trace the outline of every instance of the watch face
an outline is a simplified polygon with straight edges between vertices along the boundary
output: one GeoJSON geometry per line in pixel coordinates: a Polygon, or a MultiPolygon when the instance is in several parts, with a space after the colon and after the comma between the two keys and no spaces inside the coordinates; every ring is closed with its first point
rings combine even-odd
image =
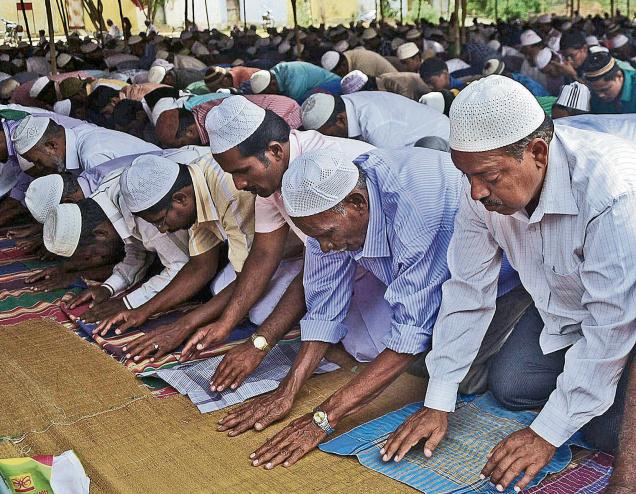
{"type": "Polygon", "coordinates": [[[323,411],[316,411],[314,414],[314,421],[318,423],[323,422],[326,418],[326,413],[323,411]]]}
{"type": "Polygon", "coordinates": [[[257,349],[262,350],[267,346],[267,342],[264,336],[257,336],[254,340],[254,345],[257,349]]]}

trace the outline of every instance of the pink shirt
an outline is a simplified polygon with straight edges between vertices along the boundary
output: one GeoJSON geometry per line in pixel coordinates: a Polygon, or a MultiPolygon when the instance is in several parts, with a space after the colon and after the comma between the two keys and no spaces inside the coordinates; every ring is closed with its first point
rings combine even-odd
{"type": "MultiPolygon", "coordinates": [[[[303,153],[319,149],[338,149],[344,158],[352,161],[360,155],[368,152],[375,147],[362,141],[325,136],[316,131],[304,131],[292,130],[290,134],[290,163],[303,153]]],[[[257,197],[255,204],[255,232],[260,233],[267,233],[280,229],[286,222],[302,242],[306,243],[307,236],[293,223],[286,212],[280,189],[267,198],[257,197]]]]}

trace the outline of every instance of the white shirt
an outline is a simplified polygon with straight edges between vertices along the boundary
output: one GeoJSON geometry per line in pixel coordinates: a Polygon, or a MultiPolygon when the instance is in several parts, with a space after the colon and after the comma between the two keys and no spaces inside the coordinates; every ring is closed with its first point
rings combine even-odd
{"type": "Polygon", "coordinates": [[[109,34],[113,39],[117,39],[121,38],[121,31],[117,25],[114,24],[110,26],[109,30],[109,34]]]}
{"type": "Polygon", "coordinates": [[[89,123],[84,123],[71,129],[65,127],[66,145],[66,153],[65,166],[66,170],[80,169],[87,171],[104,162],[118,157],[160,150],[155,145],[123,132],[102,128],[89,123]]]}
{"type": "Polygon", "coordinates": [[[188,248],[188,233],[184,230],[173,233],[162,234],[157,228],[131,213],[125,206],[120,194],[119,177],[125,168],[121,168],[109,175],[91,198],[97,202],[106,214],[125,244],[125,258],[114,267],[112,275],[103,284],[114,296],[139,282],[143,279],[154,259],[154,253],[157,254],[164,268],[160,273],[150,278],[141,286],[124,297],[123,301],[128,309],[139,307],[167,286],[189,259],[188,248]]]}
{"type": "Polygon", "coordinates": [[[591,114],[586,115],[580,115],[569,117],[560,118],[555,121],[555,125],[559,126],[563,125],[577,128],[587,130],[608,133],[621,138],[626,139],[633,143],[636,142],[636,114],[601,114],[597,115],[591,114]]]}
{"type": "MultiPolygon", "coordinates": [[[[291,130],[289,140],[290,145],[289,158],[290,163],[303,153],[319,149],[338,149],[344,158],[352,161],[360,155],[370,151],[373,147],[365,142],[326,136],[313,130],[307,131],[291,130]]],[[[255,232],[260,233],[269,233],[277,230],[287,223],[302,242],[306,243],[307,237],[291,220],[285,209],[280,189],[268,197],[257,196],[255,203],[255,232]]]]}
{"type": "Polygon", "coordinates": [[[480,202],[472,201],[467,181],[456,219],[454,234],[448,252],[448,263],[452,278],[444,284],[442,303],[433,333],[433,348],[426,361],[430,376],[425,402],[426,407],[449,411],[454,410],[457,389],[476,355],[495,310],[496,284],[503,250],[533,299],[544,323],[539,342],[544,354],[567,348],[564,370],[557,380],[556,389],[530,427],[553,446],[559,446],[594,417],[601,415],[612,405],[618,381],[627,358],[636,340],[636,223],[633,218],[636,207],[636,147],[624,140],[605,134],[558,126],[549,148],[549,163],[538,206],[529,219],[524,210],[509,216],[487,211],[480,202]]]}
{"type": "Polygon", "coordinates": [[[342,96],[345,105],[348,123],[348,134],[350,138],[359,137],[364,141],[381,148],[397,148],[413,146],[418,139],[427,136],[437,136],[448,140],[450,127],[448,117],[441,113],[406,97],[394,93],[378,91],[371,92],[363,91],[342,96]]]}

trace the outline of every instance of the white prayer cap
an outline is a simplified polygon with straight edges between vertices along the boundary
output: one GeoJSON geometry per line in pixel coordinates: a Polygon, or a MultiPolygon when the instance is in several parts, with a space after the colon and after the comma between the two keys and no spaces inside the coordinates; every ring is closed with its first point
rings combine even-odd
{"type": "Polygon", "coordinates": [[[482,74],[486,76],[494,74],[500,74],[504,71],[505,67],[505,63],[503,61],[496,59],[490,59],[485,62],[482,74]]]}
{"type": "Polygon", "coordinates": [[[401,45],[397,49],[397,55],[400,60],[405,60],[415,56],[419,54],[419,50],[417,46],[414,42],[408,42],[401,45]]]}
{"type": "Polygon", "coordinates": [[[611,44],[612,48],[619,48],[625,45],[629,42],[629,40],[625,34],[619,33],[611,39],[611,44]]]}
{"type": "Polygon", "coordinates": [[[539,51],[535,57],[535,64],[539,70],[543,69],[549,64],[552,59],[552,52],[551,48],[545,47],[539,51]]]}
{"type": "Polygon", "coordinates": [[[12,78],[8,78],[0,83],[0,99],[9,99],[14,91],[21,85],[16,79],[12,78]]]}
{"type": "Polygon", "coordinates": [[[329,119],[333,113],[335,106],[335,99],[332,95],[324,93],[317,93],[312,95],[301,105],[301,112],[302,124],[305,130],[316,130],[323,126],[329,119]]]}
{"type": "Polygon", "coordinates": [[[542,40],[536,32],[530,29],[522,32],[520,38],[521,46],[530,46],[542,42],[542,40]]]}
{"type": "Polygon", "coordinates": [[[301,155],[292,162],[283,176],[281,190],[285,208],[291,217],[304,217],[314,215],[325,211],[337,205],[354,189],[359,177],[359,170],[353,163],[342,158],[341,153],[327,149],[308,152],[301,155]]]}
{"type": "Polygon", "coordinates": [[[284,41],[282,41],[278,46],[277,50],[279,54],[284,54],[288,52],[291,48],[291,44],[286,40],[284,41]]]}
{"type": "Polygon", "coordinates": [[[51,174],[36,179],[31,182],[25,194],[25,202],[28,209],[34,218],[40,223],[44,223],[53,209],[59,205],[62,198],[64,183],[61,175],[57,174],[51,174]]]}
{"type": "Polygon", "coordinates": [[[338,64],[340,60],[341,54],[336,51],[328,51],[322,55],[321,60],[321,64],[323,68],[329,71],[333,70],[338,64]]]}
{"type": "Polygon", "coordinates": [[[362,36],[361,35],[362,40],[370,40],[376,37],[377,37],[377,33],[375,29],[371,27],[364,29],[362,36]]]}
{"type": "Polygon", "coordinates": [[[436,41],[432,41],[431,43],[433,51],[438,54],[446,52],[444,46],[440,43],[436,41]]]}
{"type": "Polygon", "coordinates": [[[341,81],[341,86],[343,94],[349,94],[354,93],[361,90],[365,85],[368,81],[368,76],[359,70],[353,70],[343,77],[341,81]]]}
{"type": "Polygon", "coordinates": [[[92,42],[90,42],[82,45],[81,44],[80,51],[83,53],[90,53],[94,51],[99,47],[96,43],[92,42]]]}
{"type": "Polygon", "coordinates": [[[30,97],[37,98],[44,88],[50,81],[49,77],[43,76],[36,79],[29,92],[30,97]]]}
{"type": "Polygon", "coordinates": [[[562,31],[566,31],[572,28],[572,22],[568,21],[567,21],[563,23],[560,28],[561,30],[562,31]]]}
{"type": "Polygon", "coordinates": [[[425,94],[419,99],[419,103],[424,104],[434,109],[443,114],[445,109],[445,102],[443,94],[440,92],[430,92],[425,94]]]}
{"type": "Polygon", "coordinates": [[[162,82],[166,75],[168,71],[164,67],[159,65],[155,65],[150,68],[148,72],[148,82],[158,84],[162,82]]]}
{"type": "Polygon", "coordinates": [[[72,59],[71,55],[67,53],[60,53],[57,58],[57,66],[59,67],[63,67],[67,65],[72,59]]]}
{"type": "Polygon", "coordinates": [[[590,46],[589,48],[589,52],[592,53],[605,52],[609,52],[609,49],[603,46],[597,45],[593,46],[590,46]]]}
{"type": "Polygon", "coordinates": [[[421,35],[421,32],[417,29],[413,28],[408,31],[405,36],[407,41],[408,40],[410,41],[418,39],[421,35]]]}
{"type": "Polygon", "coordinates": [[[54,112],[65,116],[69,116],[71,111],[71,105],[72,107],[71,100],[69,99],[65,99],[56,102],[53,107],[54,112]]]}
{"type": "Polygon", "coordinates": [[[168,55],[169,57],[169,52],[165,50],[158,50],[156,53],[156,58],[159,59],[167,59],[168,55]]]}
{"type": "Polygon", "coordinates": [[[393,51],[397,51],[400,46],[406,43],[406,42],[404,39],[397,37],[391,41],[391,47],[393,51]]]}
{"type": "Polygon", "coordinates": [[[599,41],[597,37],[593,35],[590,35],[585,38],[585,40],[587,45],[590,46],[596,46],[600,45],[599,41]]]}
{"type": "Polygon", "coordinates": [[[27,152],[37,144],[43,136],[51,120],[47,117],[27,115],[14,130],[11,137],[15,151],[19,154],[24,154],[27,152]]]}
{"type": "Polygon", "coordinates": [[[585,85],[577,81],[564,86],[563,87],[555,104],[560,106],[585,112],[589,112],[591,108],[590,104],[591,96],[589,88],[585,85]]]}
{"type": "Polygon", "coordinates": [[[152,125],[156,126],[158,120],[161,114],[165,111],[174,109],[179,107],[175,99],[171,97],[166,97],[158,100],[152,110],[151,117],[152,125]]]}
{"type": "Polygon", "coordinates": [[[552,18],[550,14],[543,14],[538,17],[536,22],[539,24],[547,24],[552,22],[552,18]]]}
{"type": "Polygon", "coordinates": [[[341,40],[334,45],[334,50],[339,53],[342,53],[348,50],[350,46],[347,40],[341,40]]]}
{"type": "Polygon", "coordinates": [[[498,40],[492,39],[494,40],[490,40],[487,44],[488,47],[498,52],[501,47],[501,43],[498,40]]]}
{"type": "Polygon", "coordinates": [[[142,41],[142,40],[141,36],[135,35],[128,37],[128,45],[133,45],[138,43],[142,41]]]}
{"type": "Polygon", "coordinates": [[[171,190],[178,176],[180,168],[175,161],[157,155],[142,155],[135,159],[130,166],[121,175],[119,181],[122,198],[129,210],[133,213],[143,211],[157,204],[171,190]]]}
{"type": "Polygon", "coordinates": [[[78,205],[73,203],[58,204],[49,214],[45,221],[43,231],[43,238],[44,244],[47,250],[57,255],[68,257],[72,256],[78,246],[82,227],[82,222],[81,211],[78,205]]]}
{"type": "Polygon", "coordinates": [[[515,143],[533,133],[543,122],[546,115],[536,99],[523,85],[509,78],[499,75],[490,75],[470,84],[455,98],[450,109],[450,147],[454,150],[466,152],[479,152],[492,150],[515,143]]]}
{"type": "Polygon", "coordinates": [[[265,110],[251,102],[242,96],[229,96],[219,105],[211,110],[206,117],[205,126],[209,136],[211,153],[216,154],[224,152],[238,145],[254,134],[265,118],[265,110]]]}
{"type": "Polygon", "coordinates": [[[210,54],[210,52],[203,44],[198,41],[195,41],[191,49],[192,53],[197,56],[205,56],[210,54]]]}
{"type": "Polygon", "coordinates": [[[250,83],[253,94],[258,94],[263,92],[269,85],[271,81],[271,73],[267,70],[259,70],[253,74],[250,78],[250,83]]]}
{"type": "Polygon", "coordinates": [[[9,54],[3,53],[1,54],[0,55],[0,61],[5,62],[10,62],[10,58],[9,54]]]}
{"type": "Polygon", "coordinates": [[[32,162],[27,160],[20,155],[18,153],[17,157],[18,163],[21,170],[25,172],[34,167],[36,165],[32,162]]]}

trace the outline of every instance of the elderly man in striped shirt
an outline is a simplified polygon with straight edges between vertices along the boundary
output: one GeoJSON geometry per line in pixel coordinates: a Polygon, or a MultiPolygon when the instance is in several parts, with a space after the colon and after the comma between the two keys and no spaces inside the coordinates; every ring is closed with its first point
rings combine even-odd
{"type": "Polygon", "coordinates": [[[593,446],[612,452],[616,447],[628,377],[620,374],[631,359],[635,342],[636,226],[632,216],[636,206],[636,148],[628,141],[607,134],[554,125],[528,91],[518,83],[495,74],[468,86],[452,104],[450,143],[453,161],[468,179],[458,213],[448,256],[451,278],[445,285],[441,309],[433,333],[433,349],[426,359],[430,377],[424,408],[412,416],[390,437],[383,451],[384,460],[400,460],[417,441],[425,440],[424,453],[429,457],[446,434],[449,413],[454,410],[458,387],[478,350],[493,312],[501,252],[505,252],[534,301],[494,359],[489,374],[489,389],[504,406],[514,410],[542,408],[531,425],[504,438],[492,451],[481,473],[502,491],[512,484],[519,493],[550,460],[558,448],[579,429],[593,446]],[[516,484],[512,481],[525,473],[516,484]]]}

